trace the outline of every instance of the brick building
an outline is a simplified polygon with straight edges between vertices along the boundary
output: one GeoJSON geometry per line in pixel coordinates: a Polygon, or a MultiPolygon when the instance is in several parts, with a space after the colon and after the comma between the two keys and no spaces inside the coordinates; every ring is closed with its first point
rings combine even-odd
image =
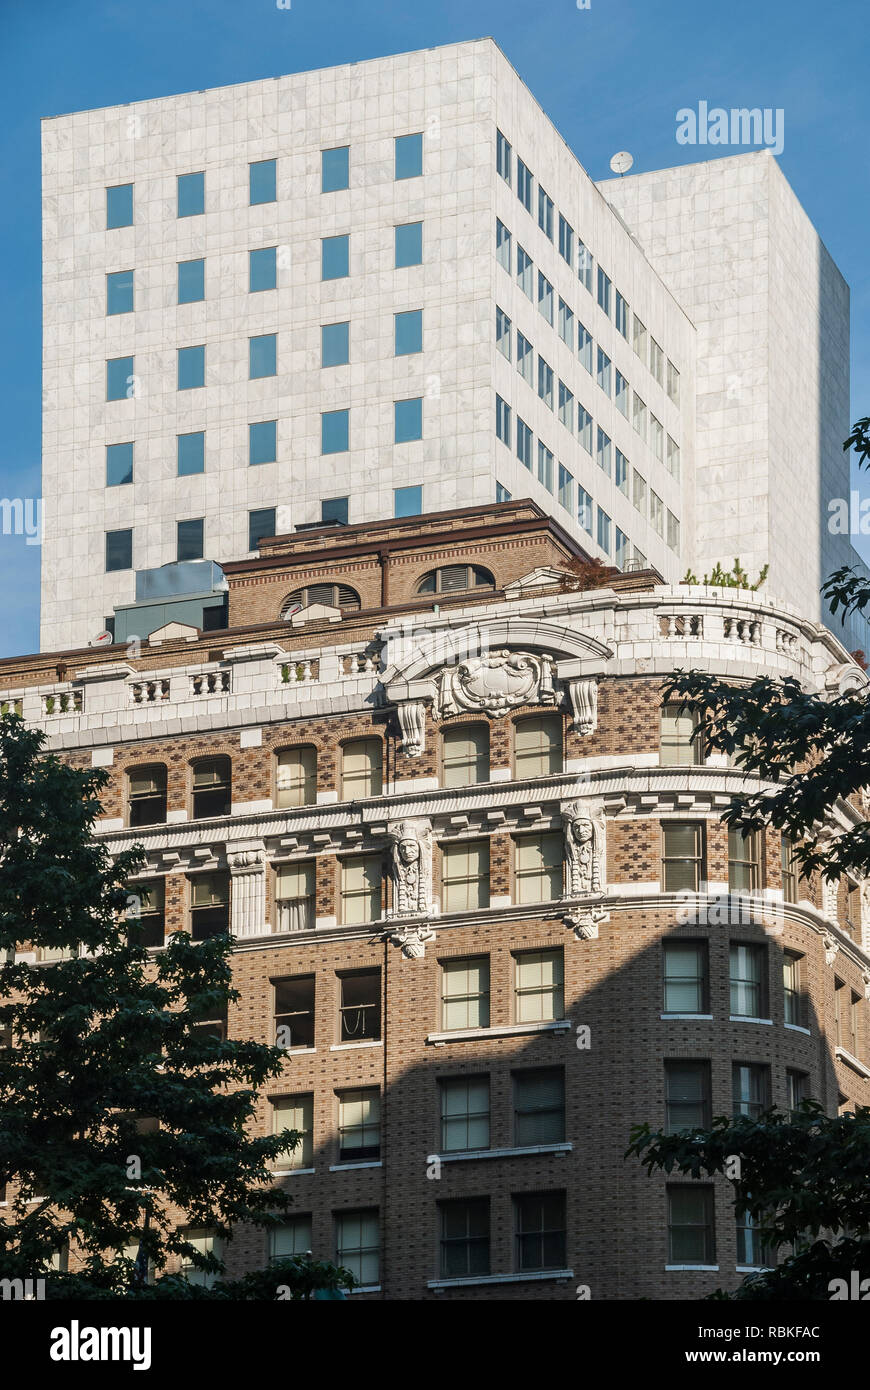
{"type": "MultiPolygon", "coordinates": [[[[719,820],[746,775],[718,756],[699,761],[690,719],[661,704],[663,681],[678,666],[737,675],[798,676],[809,689],[834,693],[867,682],[830,631],[762,593],[666,585],[655,571],[590,573],[579,545],[533,502],[510,502],[412,518],[306,530],[262,541],[257,558],[226,564],[225,627],[207,632],[172,617],[143,640],[0,661],[0,697],[77,765],[107,767],[111,777],[99,831],[113,851],[144,845],[142,930],[156,951],[168,932],[232,930],[239,1001],[215,1027],[286,1047],[284,1074],[260,1099],[259,1125],[302,1129],[306,1139],[275,1175],[294,1194],[296,1215],[274,1238],[242,1230],[226,1251],[231,1273],[261,1266],[269,1255],[309,1249],[351,1267],[368,1299],[575,1299],[584,1285],[595,1299],[694,1298],[736,1281],[760,1259],[756,1232],[736,1226],[726,1183],[670,1183],[622,1160],[632,1124],[700,1124],[712,1115],[817,1097],[829,1112],[870,1101],[870,903],[860,883],[829,889],[797,879],[778,833],[741,842],[719,820]]],[[[860,821],[864,809],[844,802],[834,812],[840,827],[860,821]]]]}

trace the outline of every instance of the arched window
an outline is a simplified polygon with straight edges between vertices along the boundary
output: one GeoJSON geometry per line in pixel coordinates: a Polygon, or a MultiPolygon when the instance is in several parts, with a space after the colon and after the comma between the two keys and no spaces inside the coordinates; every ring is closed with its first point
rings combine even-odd
{"type": "Polygon", "coordinates": [[[450,565],[431,571],[422,578],[417,587],[417,594],[442,593],[446,594],[470,591],[491,590],[495,588],[494,578],[490,571],[480,566],[472,565],[450,565]]]}
{"type": "Polygon", "coordinates": [[[166,822],[167,791],[167,773],[165,765],[160,764],[151,766],[132,769],[128,774],[128,824],[132,827],[166,822]]]}
{"type": "Polygon", "coordinates": [[[281,618],[288,619],[294,612],[315,604],[358,612],[361,607],[360,595],[350,586],[332,583],[321,583],[306,586],[291,593],[284,601],[281,607],[281,618]]]}
{"type": "Polygon", "coordinates": [[[379,796],[382,792],[382,763],[383,745],[379,739],[359,739],[344,743],[342,750],[342,789],[341,796],[343,801],[354,800],[362,797],[379,796]]]}
{"type": "Polygon", "coordinates": [[[306,745],[280,750],[277,755],[276,801],[277,807],[297,807],[315,803],[316,796],[317,750],[312,746],[306,745]]]}
{"type": "Polygon", "coordinates": [[[227,756],[199,760],[193,764],[192,783],[193,818],[197,819],[228,815],[231,807],[231,762],[227,756]]]}

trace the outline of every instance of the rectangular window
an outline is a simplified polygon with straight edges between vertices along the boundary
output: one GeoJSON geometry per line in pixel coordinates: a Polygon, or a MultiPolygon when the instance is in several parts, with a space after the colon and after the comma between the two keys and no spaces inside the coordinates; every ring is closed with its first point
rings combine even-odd
{"type": "Polygon", "coordinates": [[[204,543],[204,518],[197,518],[177,522],[176,560],[182,561],[199,559],[203,558],[204,543]]]}
{"type": "MultiPolygon", "coordinates": [[[[220,1240],[213,1231],[206,1229],[184,1231],[184,1239],[195,1248],[199,1254],[220,1256],[220,1240]]],[[[182,1256],[181,1275],[189,1284],[210,1289],[218,1276],[217,1271],[213,1269],[205,1269],[193,1264],[188,1256],[182,1256]]]]}
{"type": "Polygon", "coordinates": [[[133,184],[106,187],[106,228],[111,229],[133,225],[133,184]]]}
{"type": "Polygon", "coordinates": [[[298,1215],[271,1229],[269,1235],[269,1264],[305,1254],[312,1249],[312,1223],[310,1215],[298,1215]]]}
{"type": "MultiPolygon", "coordinates": [[[[340,975],[340,1041],[380,1040],[381,1035],[381,974],[379,968],[346,972],[340,975]]],[[[378,881],[380,878],[380,861],[377,860],[378,881]]],[[[365,916],[364,921],[376,920],[365,916]]]]}
{"type": "Polygon", "coordinates": [[[423,172],[423,132],[419,132],[395,138],[395,180],[402,180],[422,176],[423,172]]]}
{"type": "Polygon", "coordinates": [[[512,343],[511,320],[501,308],[496,307],[496,346],[509,361],[512,357],[512,343]]]}
{"type": "Polygon", "coordinates": [[[597,351],[597,382],[601,390],[610,398],[611,393],[611,360],[600,346],[597,351]]]}
{"type": "Polygon", "coordinates": [[[563,890],[563,854],[562,835],[557,832],[546,832],[532,836],[522,836],[515,841],[515,869],[516,901],[521,904],[552,901],[561,897],[563,890]]]}
{"type": "Polygon", "coordinates": [[[520,1271],[564,1269],[566,1260],[566,1201],[564,1193],[535,1192],[514,1196],[514,1214],[516,1238],[516,1268],[520,1271]]]}
{"type": "Polygon", "coordinates": [[[249,337],[249,379],[257,379],[275,376],[277,372],[277,338],[274,333],[249,337]]]}
{"type": "Polygon", "coordinates": [[[276,806],[281,807],[294,807],[312,804],[316,801],[316,785],[317,753],[314,747],[305,745],[279,751],[277,759],[276,792],[276,806]]]}
{"type": "Polygon", "coordinates": [[[574,313],[560,296],[558,303],[558,329],[559,335],[573,354],[574,348],[574,313]]]}
{"type": "Polygon", "coordinates": [[[663,353],[661,347],[654,339],[650,338],[649,347],[649,366],[651,374],[660,385],[663,384],[663,353]]]}
{"type": "Polygon", "coordinates": [[[668,508],[667,513],[667,546],[679,555],[680,550],[680,524],[678,519],[668,508]]]}
{"type": "Polygon", "coordinates": [[[395,355],[411,355],[422,351],[423,342],[422,310],[413,310],[398,313],[394,315],[395,332],[394,337],[395,355]]]}
{"type": "Polygon", "coordinates": [[[611,281],[599,264],[597,279],[597,298],[599,306],[609,318],[611,311],[611,281]]]}
{"type": "Polygon", "coordinates": [[[484,839],[442,846],[442,880],[444,899],[443,908],[445,912],[462,912],[488,907],[490,898],[489,881],[489,841],[484,839]]]}
{"type": "Polygon", "coordinates": [[[517,158],[517,196],[524,207],[531,215],[532,209],[533,177],[523,161],[517,158]]]}
{"type": "Polygon", "coordinates": [[[666,1112],[666,1132],[673,1134],[687,1129],[704,1128],[710,1124],[710,1064],[706,1061],[690,1061],[681,1059],[665,1061],[666,1112]]]}
{"type": "Polygon", "coordinates": [[[496,484],[496,503],[510,502],[512,499],[512,495],[504,486],[504,485],[497,481],[496,484]]]}
{"type": "Polygon", "coordinates": [[[773,1268],[776,1264],[776,1248],[763,1241],[758,1221],[747,1212],[740,1212],[736,1209],[737,1259],[737,1268],[773,1268]]]}
{"type": "Polygon", "coordinates": [[[538,394],[551,411],[553,408],[553,389],[554,377],[553,370],[543,357],[538,355],[538,394]]]}
{"type": "Polygon", "coordinates": [[[662,500],[652,489],[650,492],[650,508],[649,517],[650,523],[655,531],[659,536],[663,535],[664,528],[663,521],[663,505],[662,500]]]}
{"type": "Polygon", "coordinates": [[[155,880],[149,883],[137,883],[133,885],[134,891],[139,900],[139,917],[131,921],[128,937],[130,943],[145,948],[163,947],[165,937],[165,889],[163,880],[155,880]]]}
{"type": "Polygon", "coordinates": [[[315,1037],[315,975],[293,977],[274,981],[274,1007],[275,1045],[286,1049],[314,1047],[315,1037]]]}
{"type": "Polygon", "coordinates": [[[277,424],[275,420],[249,423],[249,465],[256,465],[276,461],[277,441],[277,424]]]}
{"type": "Polygon", "coordinates": [[[204,172],[200,171],[184,175],[177,176],[177,218],[199,215],[204,214],[204,172]]]}
{"type": "Polygon", "coordinates": [[[351,1272],[358,1287],[377,1288],[379,1277],[379,1261],[380,1245],[378,1213],[376,1209],[342,1211],[336,1215],[336,1263],[351,1272]]]}
{"type": "Polygon", "coordinates": [[[591,334],[578,319],[578,342],[577,346],[578,356],[581,364],[591,376],[593,372],[593,340],[591,334]]]}
{"type": "Polygon", "coordinates": [[[496,430],[497,438],[507,446],[511,447],[511,409],[497,393],[496,396],[496,430]]]}
{"type": "Polygon", "coordinates": [[[667,393],[672,402],[678,407],[680,403],[680,373],[672,362],[668,358],[667,365],[667,393]]]}
{"type": "Polygon", "coordinates": [[[440,1276],[444,1279],[486,1276],[490,1271],[490,1218],[488,1197],[455,1199],[439,1202],[440,1230],[440,1276]]]}
{"type": "Polygon", "coordinates": [[[250,205],[262,204],[276,201],[276,159],[265,160],[249,163],[249,201],[250,205]]]}
{"type": "Polygon", "coordinates": [[[554,319],[554,304],[553,287],[544,275],[539,272],[538,277],[538,309],[548,324],[553,325],[554,319]]]}
{"type": "Polygon", "coordinates": [[[614,321],[618,332],[627,340],[629,336],[629,307],[627,302],[620,292],[616,289],[615,294],[615,304],[614,321]]]}
{"type": "Polygon", "coordinates": [[[671,822],[662,824],[662,890],[666,892],[700,891],[703,867],[703,824],[698,822],[671,822]]]}
{"type": "Polygon", "coordinates": [[[574,433],[574,392],[569,390],[563,381],[559,381],[559,418],[566,429],[574,433]]]}
{"type": "Polygon", "coordinates": [[[796,1026],[805,1027],[807,1014],[806,999],[803,982],[804,958],[796,952],[786,950],[783,957],[784,1022],[796,1026]]]}
{"type": "Polygon", "coordinates": [[[729,889],[733,892],[754,892],[759,888],[761,867],[761,841],[759,832],[754,831],[745,836],[737,829],[729,826],[728,839],[728,861],[729,889]]]}
{"type": "Polygon", "coordinates": [[[663,981],[664,987],[663,1012],[677,1014],[706,1014],[709,1010],[709,983],[708,946],[705,941],[674,940],[663,942],[663,981]]]}
{"type": "Polygon", "coordinates": [[[343,744],[341,768],[341,800],[346,801],[382,795],[383,744],[380,739],[356,739],[343,744]]]}
{"type": "Polygon", "coordinates": [[[533,445],[533,436],[531,430],[520,417],[517,417],[517,438],[516,443],[517,457],[530,472],[533,467],[532,453],[533,445]]]}
{"type": "Polygon", "coordinates": [[[615,451],[615,482],[618,489],[627,497],[629,496],[629,462],[618,447],[615,451]]]}
{"type": "Polygon", "coordinates": [[[194,764],[192,775],[192,810],[194,819],[204,819],[228,815],[231,809],[231,764],[227,757],[222,756],[201,760],[194,764]]]}
{"type": "Polygon", "coordinates": [[[512,268],[511,233],[501,221],[496,219],[496,260],[510,275],[512,268]]]}
{"type": "Polygon", "coordinates": [[[578,237],[578,277],[581,283],[587,291],[592,292],[594,259],[582,241],[578,237]]]}
{"type": "Polygon", "coordinates": [[[680,450],[678,445],[668,433],[666,444],[666,466],[669,472],[675,479],[679,480],[680,476],[680,450]]]}
{"type": "Polygon", "coordinates": [[[730,949],[730,1011],[733,1016],[752,1018],[766,1017],[767,1001],[767,958],[766,947],[760,944],[732,943],[730,949]]]}
{"type": "Polygon", "coordinates": [[[380,1157],[380,1094],[377,1088],[367,1087],[338,1093],[338,1104],[339,1162],[346,1163],[377,1161],[380,1157]]]}
{"type": "Polygon", "coordinates": [[[634,550],[634,566],[635,570],[645,570],[647,566],[647,557],[635,545],[634,550]]]}
{"type": "Polygon", "coordinates": [[[415,441],[422,439],[422,398],[414,398],[394,402],[394,443],[398,444],[415,441]]]}
{"type": "Polygon", "coordinates": [[[574,507],[574,478],[568,469],[560,463],[558,473],[559,484],[558,491],[558,498],[560,503],[567,511],[573,515],[574,507]]]}
{"type": "Polygon", "coordinates": [[[634,352],[645,362],[647,357],[647,335],[645,326],[635,313],[633,320],[633,336],[632,340],[634,352]]]}
{"type": "Polygon", "coordinates": [[[337,522],[343,525],[348,525],[349,503],[348,497],[337,497],[329,499],[321,499],[321,522],[337,522]]]}
{"type": "Polygon", "coordinates": [[[275,1168],[289,1171],[312,1168],[313,1162],[313,1095],[303,1094],[283,1097],[271,1101],[272,1117],[272,1133],[277,1136],[289,1131],[296,1131],[301,1137],[294,1147],[288,1146],[273,1159],[275,1168]]]}
{"type": "Polygon", "coordinates": [[[660,713],[660,765],[667,766],[699,765],[704,763],[703,748],[698,737],[698,712],[676,703],[663,704],[660,713]]]}
{"type": "Polygon", "coordinates": [[[682,1266],[707,1266],[715,1263],[715,1243],[713,1187],[697,1185],[680,1185],[667,1187],[668,1213],[668,1264],[682,1266]]]}
{"type": "Polygon", "coordinates": [[[645,479],[635,470],[633,474],[632,497],[634,507],[639,511],[642,516],[646,517],[647,513],[647,487],[645,479]]]}
{"type": "MultiPolygon", "coordinates": [[[[275,887],[277,932],[312,930],[315,925],[316,902],[315,897],[315,860],[306,860],[279,867],[276,873],[275,887]]],[[[303,804],[296,802],[287,802],[286,804],[303,804]]]]}
{"type": "Polygon", "coordinates": [[[532,300],[534,295],[534,269],[532,260],[524,249],[518,243],[517,250],[517,281],[521,290],[532,300]]]}
{"type": "Polygon", "coordinates": [[[349,360],[349,322],[336,323],[321,325],[321,367],[325,368],[347,364],[349,360]]]}
{"type": "Polygon", "coordinates": [[[533,385],[534,355],[533,344],[517,329],[516,339],[517,369],[523,378],[529,385],[533,385]]]}
{"type": "Polygon", "coordinates": [[[129,442],[106,446],[106,486],[112,486],[124,485],[133,481],[133,442],[129,442]]]}
{"type": "Polygon", "coordinates": [[[212,874],[199,874],[190,881],[190,934],[195,943],[229,932],[229,875],[216,873],[212,874]]]}
{"type": "Polygon", "coordinates": [[[554,492],[554,457],[552,453],[540,440],[538,446],[538,481],[550,492],[554,492]]]}
{"type": "Polygon", "coordinates": [[[123,529],[105,532],[105,571],[110,572],[132,569],[132,529],[123,529]]]}
{"type": "Polygon", "coordinates": [[[599,426],[597,430],[596,460],[600,468],[610,477],[611,473],[611,441],[609,437],[599,426]]]}
{"type": "Polygon", "coordinates": [[[249,292],[260,292],[275,289],[277,285],[277,248],[273,246],[249,251],[249,292]]]}
{"type": "Polygon", "coordinates": [[[806,1074],[792,1069],[786,1069],[787,1109],[792,1116],[799,1113],[799,1107],[808,1097],[808,1078],[806,1074]]]}
{"type": "Polygon", "coordinates": [[[349,273],[349,234],[321,238],[321,281],[328,281],[347,277],[349,273]]]}
{"type": "Polygon", "coordinates": [[[794,857],[794,842],[786,835],[781,835],[781,864],[783,901],[788,902],[797,902],[799,897],[798,890],[798,864],[794,857]]]}
{"type": "Polygon", "coordinates": [[[732,1083],[733,1115],[757,1119],[769,1106],[770,1075],[768,1066],[759,1064],[734,1062],[732,1066],[732,1083]]]}
{"type": "Polygon", "coordinates": [[[654,415],[650,414],[649,425],[650,423],[650,446],[654,455],[658,461],[662,462],[664,458],[664,434],[662,424],[654,415]]]}
{"type": "Polygon", "coordinates": [[[109,359],[106,364],[106,400],[111,401],[132,398],[135,394],[134,360],[133,355],[114,359],[109,359]]]}
{"type": "Polygon", "coordinates": [[[443,787],[466,786],[489,781],[489,731],[486,725],[461,724],[444,730],[442,737],[442,783],[443,787]]]}
{"type": "Polygon", "coordinates": [[[204,472],[204,432],[199,431],[177,436],[177,476],[186,476],[204,472]]]}
{"type": "Polygon", "coordinates": [[[200,301],[204,299],[204,260],[200,259],[177,263],[177,303],[181,304],[200,301]]]}
{"type": "Polygon", "coordinates": [[[512,147],[503,134],[497,130],[496,137],[496,163],[497,171],[510,187],[512,180],[512,147]]]}
{"type": "Polygon", "coordinates": [[[517,780],[554,774],[563,771],[563,740],[562,717],[558,714],[524,717],[515,724],[514,750],[514,772],[517,780]]]}
{"type": "Polygon", "coordinates": [[[607,513],[599,506],[597,509],[597,541],[599,546],[605,553],[609,555],[611,550],[611,519],[607,513]]]}
{"type": "Polygon", "coordinates": [[[349,446],[349,413],[347,409],[332,411],[321,413],[321,454],[329,454],[348,451],[349,446]]]}
{"type": "Polygon", "coordinates": [[[394,268],[403,268],[422,264],[423,234],[423,222],[416,222],[408,224],[397,225],[394,229],[394,268]]]}
{"type": "Polygon", "coordinates": [[[177,349],[177,390],[199,389],[205,385],[205,345],[177,349]]]}
{"type": "Polygon", "coordinates": [[[633,398],[633,406],[632,421],[634,429],[640,436],[646,442],[648,434],[647,419],[647,411],[645,403],[635,391],[633,398]]]}
{"type": "Polygon", "coordinates": [[[559,253],[569,265],[573,265],[573,251],[574,233],[573,229],[564,217],[560,213],[559,218],[559,253]]]}
{"type": "Polygon", "coordinates": [[[410,485],[394,489],[394,517],[416,516],[423,514],[423,492],[422,485],[410,485]]]}
{"type": "Polygon", "coordinates": [[[525,1069],[513,1073],[514,1113],[514,1143],[518,1148],[562,1143],[565,1139],[565,1087],[564,1068],[525,1069]]]}
{"type": "Polygon", "coordinates": [[[321,151],[321,193],[344,190],[349,187],[349,147],[339,147],[321,151]]]}
{"type": "Polygon", "coordinates": [[[553,218],[554,206],[552,201],[539,184],[538,197],[538,222],[541,229],[549,239],[553,241],[553,218]]]}
{"type": "Polygon", "coordinates": [[[625,418],[629,419],[629,383],[619,370],[615,370],[615,401],[616,407],[625,418]]]}
{"type": "MultiPolygon", "coordinates": [[[[564,958],[562,948],[544,951],[525,951],[515,954],[515,1019],[516,1023],[558,1021],[564,1017],[564,958]]],[[[554,896],[561,895],[561,851],[557,858],[552,855],[552,844],[536,847],[529,859],[542,874],[541,886],[543,891],[555,888],[554,896]],[[558,868],[558,873],[548,877],[550,868],[558,868]]],[[[533,836],[534,841],[557,840],[558,836],[533,836]]],[[[518,840],[518,849],[526,840],[518,840]]],[[[536,897],[528,901],[546,901],[536,897]]]]}
{"type": "Polygon", "coordinates": [[[620,528],[616,526],[615,530],[614,559],[615,563],[619,569],[624,570],[628,564],[630,553],[630,544],[628,538],[620,528]]]}
{"type": "Polygon", "coordinates": [[[107,316],[122,314],[134,311],[134,274],[132,270],[106,274],[106,312],[107,316]]]}
{"type": "Polygon", "coordinates": [[[439,1080],[441,1124],[441,1151],[446,1152],[457,1152],[488,1149],[490,1144],[490,1086],[488,1077],[470,1078],[460,1077],[439,1080]]]}
{"type": "Polygon", "coordinates": [[[276,508],[269,508],[250,510],[248,514],[249,524],[248,550],[253,551],[258,548],[261,540],[265,537],[270,537],[276,535],[276,508]]]}
{"type": "Polygon", "coordinates": [[[578,523],[585,531],[591,535],[593,530],[593,500],[590,494],[578,485],[578,511],[577,515],[578,523]]]}
{"type": "Polygon", "coordinates": [[[591,413],[578,401],[577,406],[577,429],[578,439],[583,448],[591,455],[593,448],[593,421],[591,413]]]}
{"type": "Polygon", "coordinates": [[[489,960],[488,956],[449,959],[441,964],[442,984],[442,1030],[447,1031],[489,1027],[490,1015],[490,981],[489,960]]]}

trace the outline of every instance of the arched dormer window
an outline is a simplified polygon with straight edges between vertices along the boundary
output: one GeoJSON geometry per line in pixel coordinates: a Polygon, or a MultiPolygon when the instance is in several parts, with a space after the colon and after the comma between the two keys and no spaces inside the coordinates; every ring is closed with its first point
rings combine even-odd
{"type": "Polygon", "coordinates": [[[495,588],[494,578],[490,571],[479,565],[449,565],[429,572],[418,582],[417,594],[439,593],[444,594],[470,591],[491,590],[495,588]]]}
{"type": "Polygon", "coordinates": [[[289,594],[281,606],[281,618],[287,620],[294,612],[316,604],[345,610],[358,611],[362,608],[359,594],[350,586],[334,583],[320,583],[303,587],[289,594]]]}

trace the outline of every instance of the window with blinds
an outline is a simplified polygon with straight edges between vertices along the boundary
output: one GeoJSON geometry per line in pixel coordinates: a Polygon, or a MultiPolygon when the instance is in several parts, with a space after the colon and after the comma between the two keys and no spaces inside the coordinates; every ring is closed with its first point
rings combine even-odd
{"type": "Polygon", "coordinates": [[[662,889],[666,892],[699,891],[703,873],[704,826],[699,822],[670,822],[662,825],[662,889]]]}
{"type": "Polygon", "coordinates": [[[231,761],[227,756],[209,759],[203,759],[193,764],[192,773],[192,787],[193,819],[230,815],[231,807],[231,761]]]}
{"type": "Polygon", "coordinates": [[[337,1263],[351,1272],[359,1285],[363,1287],[372,1287],[377,1285],[379,1278],[379,1220],[377,1208],[340,1212],[336,1219],[337,1263]]]}
{"type": "Polygon", "coordinates": [[[376,1087],[346,1091],[339,1094],[339,1161],[344,1163],[377,1161],[380,1157],[380,1094],[376,1087]]]}
{"type": "Polygon", "coordinates": [[[284,932],[313,929],[315,921],[315,863],[312,859],[278,867],[276,874],[276,897],[277,931],[284,932]]]}
{"type": "Polygon", "coordinates": [[[383,778],[383,745],[380,739],[360,739],[347,742],[342,747],[342,800],[346,801],[381,795],[383,778]]]}
{"type": "Polygon", "coordinates": [[[283,1259],[311,1253],[312,1241],[312,1223],[311,1216],[306,1214],[293,1217],[279,1226],[271,1229],[269,1235],[269,1263],[283,1259]]]}
{"type": "Polygon", "coordinates": [[[515,876],[516,900],[518,904],[545,902],[560,898],[563,893],[563,837],[561,832],[545,832],[536,835],[522,836],[515,841],[515,876]]]}
{"type": "Polygon", "coordinates": [[[698,718],[696,711],[681,708],[679,704],[666,704],[661,707],[660,718],[660,762],[662,766],[696,765],[704,762],[701,746],[697,736],[698,718]]]}
{"type": "Polygon", "coordinates": [[[128,930],[128,940],[133,944],[144,947],[156,947],[164,945],[165,925],[165,880],[159,879],[146,883],[137,883],[131,886],[131,896],[137,900],[138,915],[131,915],[128,930]]]}
{"type": "Polygon", "coordinates": [[[294,807],[312,804],[316,801],[317,779],[317,750],[312,746],[301,746],[278,751],[277,757],[276,782],[276,803],[279,808],[294,807]]]}
{"type": "Polygon", "coordinates": [[[489,781],[489,728],[485,725],[462,724],[444,730],[442,736],[442,785],[446,787],[466,786],[489,781]]]}
{"type": "Polygon", "coordinates": [[[516,998],[514,1009],[517,1023],[544,1023],[565,1017],[564,956],[559,947],[554,951],[523,951],[514,957],[516,998]]]}
{"type": "Polygon", "coordinates": [[[381,915],[382,883],[382,863],[379,855],[363,855],[344,860],[341,867],[341,904],[343,924],[360,924],[379,920],[381,915]]]}
{"type": "Polygon", "coordinates": [[[516,1256],[516,1268],[520,1271],[564,1269],[566,1261],[566,1197],[564,1192],[539,1192],[522,1194],[514,1197],[516,1256]]]}
{"type": "Polygon", "coordinates": [[[750,943],[732,943],[730,947],[730,1011],[732,1016],[755,1018],[766,1017],[767,1001],[767,951],[765,945],[750,943]]]}
{"type": "Polygon", "coordinates": [[[489,840],[483,839],[452,845],[442,846],[442,874],[443,908],[444,912],[459,912],[488,907],[490,898],[489,882],[490,866],[489,840]]]}
{"type": "Polygon", "coordinates": [[[300,1137],[295,1147],[286,1146],[273,1160],[276,1168],[294,1170],[310,1168],[313,1161],[313,1095],[303,1094],[278,1098],[272,1101],[272,1131],[274,1135],[295,1131],[300,1137]]]}
{"type": "Polygon", "coordinates": [[[490,1144],[490,1085],[488,1077],[468,1078],[446,1078],[440,1081],[441,1133],[441,1147],[444,1152],[476,1150],[487,1150],[490,1144]]]}
{"type": "Polygon", "coordinates": [[[710,1118],[710,1066],[708,1061],[693,1061],[676,1060],[665,1062],[666,1102],[666,1132],[672,1134],[683,1130],[708,1126],[710,1118]]]}
{"type": "Polygon", "coordinates": [[[201,941],[229,930],[229,875],[217,873],[198,875],[190,880],[190,929],[193,940],[201,941]]]}
{"type": "Polygon", "coordinates": [[[708,947],[705,941],[680,941],[663,942],[663,973],[664,987],[663,1012],[678,1014],[702,1014],[708,1012],[708,947]]]}
{"type": "Polygon", "coordinates": [[[669,1247],[668,1263],[672,1265],[710,1265],[715,1263],[713,1188],[709,1186],[681,1185],[667,1187],[669,1247]]]}
{"type": "Polygon", "coordinates": [[[441,1233],[440,1238],[440,1272],[442,1278],[457,1278],[486,1275],[490,1272],[490,1221],[489,1200],[486,1196],[467,1199],[456,1199],[439,1203],[441,1233]]]}
{"type": "Polygon", "coordinates": [[[561,772],[563,768],[563,756],[562,717],[558,715],[540,715],[518,720],[515,725],[514,751],[515,777],[519,780],[561,772]]]}
{"type": "Polygon", "coordinates": [[[560,1068],[538,1068],[519,1071],[513,1074],[514,1106],[514,1141],[517,1147],[542,1145],[565,1142],[565,1099],[564,1070],[560,1068]]]}
{"type": "MultiPolygon", "coordinates": [[[[183,1237],[202,1256],[214,1255],[218,1259],[221,1255],[221,1243],[215,1232],[207,1229],[187,1230],[183,1237]]],[[[182,1256],[181,1273],[188,1283],[209,1289],[218,1277],[218,1271],[202,1269],[193,1264],[190,1256],[182,1256]]]]}
{"type": "Polygon", "coordinates": [[[490,1016],[490,976],[489,957],[482,956],[449,960],[442,962],[442,1026],[444,1030],[479,1028],[488,1027],[490,1016]]]}

